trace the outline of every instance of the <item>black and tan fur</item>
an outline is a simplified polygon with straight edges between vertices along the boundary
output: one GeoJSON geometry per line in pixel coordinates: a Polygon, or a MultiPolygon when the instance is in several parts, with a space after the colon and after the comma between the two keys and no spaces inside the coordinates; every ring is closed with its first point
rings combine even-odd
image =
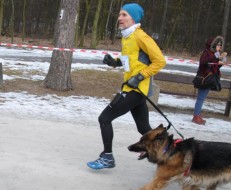
{"type": "Polygon", "coordinates": [[[144,153],[140,155],[139,159],[147,158],[151,162],[157,164],[156,174],[153,180],[142,188],[142,190],[163,190],[170,182],[177,181],[182,185],[182,190],[198,190],[203,187],[207,190],[215,190],[220,185],[226,183],[231,182],[231,144],[222,142],[202,141],[190,138],[177,143],[173,138],[173,135],[169,135],[166,129],[161,125],[158,127],[150,131],[141,137],[140,141],[128,147],[129,151],[140,152],[144,153]]]}

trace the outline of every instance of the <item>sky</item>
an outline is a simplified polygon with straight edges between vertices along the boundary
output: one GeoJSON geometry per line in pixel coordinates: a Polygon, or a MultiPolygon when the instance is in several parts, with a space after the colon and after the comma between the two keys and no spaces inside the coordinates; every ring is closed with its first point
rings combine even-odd
{"type": "MultiPolygon", "coordinates": [[[[24,91],[25,92],[10,92],[6,93],[0,92],[0,98],[1,112],[18,117],[22,117],[26,116],[28,117],[49,120],[57,120],[75,123],[76,118],[83,119],[95,119],[97,122],[97,117],[108,103],[110,100],[103,98],[99,99],[94,97],[76,96],[60,97],[53,94],[49,94],[42,96],[34,95],[24,91]],[[93,114],[95,118],[92,117],[93,114]]],[[[9,80],[13,80],[17,78],[21,78],[29,80],[43,80],[48,72],[49,66],[49,62],[35,61],[23,61],[20,59],[24,56],[35,57],[51,57],[51,51],[47,51],[36,49],[19,49],[0,47],[0,61],[3,65],[3,70],[8,69],[18,71],[23,71],[21,76],[3,74],[3,79],[6,83],[9,80]],[[11,58],[2,59],[1,55],[13,56],[11,58]],[[36,71],[37,75],[32,75],[32,71],[36,71]]],[[[172,107],[176,109],[189,109],[193,110],[195,102],[195,99],[169,95],[164,94],[160,94],[158,104],[172,107]]],[[[165,113],[170,121],[173,123],[176,128],[183,123],[187,123],[187,127],[192,128],[199,127],[191,122],[192,115],[171,113],[165,113]],[[178,115],[177,119],[174,115],[178,115]]],[[[97,50],[92,53],[92,50],[87,50],[83,51],[79,50],[73,53],[73,57],[78,58],[84,58],[86,57],[91,60],[96,59],[102,59],[106,50],[97,50]]],[[[72,62],[72,70],[76,70],[85,69],[107,71],[108,67],[107,65],[78,63],[72,62]]],[[[203,107],[203,112],[209,111],[211,112],[224,113],[225,107],[225,102],[212,103],[208,100],[206,100],[203,107]]],[[[198,62],[181,58],[177,59],[176,58],[172,59],[168,56],[166,56],[167,64],[181,64],[190,67],[198,67],[198,62]]],[[[225,128],[230,125],[229,122],[208,117],[206,125],[210,125],[210,130],[216,131],[216,130],[220,131],[221,127],[216,123],[224,123],[224,128],[225,128]]],[[[155,112],[150,112],[150,123],[157,123],[157,121],[166,122],[161,115],[155,112]]],[[[134,122],[129,113],[116,120],[120,122],[127,122],[129,117],[129,122],[134,122]]],[[[181,73],[183,72],[175,70],[175,71],[163,69],[161,72],[168,72],[181,73]]],[[[121,53],[106,51],[112,54],[114,57],[119,55],[121,53]]],[[[193,75],[193,73],[184,72],[183,75],[193,75]]],[[[230,66],[221,69],[231,70],[230,66]]],[[[112,70],[116,72],[120,72],[117,68],[112,70]]],[[[227,131],[231,131],[228,127],[227,131]]],[[[208,128],[203,128],[202,130],[207,129],[208,128]]]]}
{"type": "MultiPolygon", "coordinates": [[[[127,146],[139,140],[140,136],[137,131],[133,119],[129,112],[113,121],[114,135],[114,143],[113,148],[117,166],[113,170],[93,171],[88,168],[86,164],[87,162],[97,158],[102,148],[102,142],[97,118],[110,101],[109,99],[84,96],[71,96],[63,97],[52,94],[45,94],[42,96],[31,94],[25,91],[18,92],[0,92],[0,189],[9,190],[26,190],[24,189],[35,190],[39,189],[46,190],[73,190],[77,189],[86,190],[93,189],[97,190],[138,189],[152,179],[155,167],[146,160],[140,161],[137,160],[137,155],[128,151],[127,146]]],[[[19,49],[0,47],[0,61],[3,65],[3,76],[4,83],[19,78],[30,80],[42,81],[45,77],[49,68],[49,62],[40,61],[38,57],[51,57],[51,52],[37,49],[19,49]],[[4,74],[5,69],[17,71],[22,74],[17,76],[13,74],[9,75],[4,74]],[[21,58],[26,57],[31,57],[30,61],[26,61],[21,58]],[[12,57],[4,58],[6,55],[12,57]]],[[[179,113],[172,111],[164,113],[178,131],[186,138],[194,137],[201,140],[219,141],[230,142],[231,128],[230,121],[213,118],[206,118],[207,121],[205,126],[198,125],[191,122],[192,114],[179,113]]],[[[188,109],[193,110],[195,99],[169,95],[164,94],[160,94],[158,104],[168,106],[176,109],[188,109]]],[[[79,58],[95,59],[102,60],[106,50],[99,50],[92,52],[92,50],[79,51],[74,53],[74,57],[79,58]]],[[[222,102],[213,103],[206,100],[203,108],[203,112],[208,112],[224,113],[226,103],[222,102]]],[[[108,66],[102,65],[73,62],[71,70],[82,69],[99,70],[107,72],[108,66]]],[[[149,111],[150,125],[154,128],[161,124],[167,126],[166,120],[158,113],[154,111],[149,111]]],[[[176,59],[166,56],[167,64],[180,64],[190,67],[198,67],[197,61],[176,59]]],[[[194,75],[191,73],[164,69],[160,72],[165,72],[180,73],[186,75],[194,75]]],[[[175,184],[171,184],[165,190],[176,190],[181,189],[175,184]]],[[[174,128],[170,128],[169,132],[174,133],[174,138],[179,138],[174,128]]],[[[220,190],[227,190],[231,188],[230,184],[217,189],[220,190]]],[[[118,56],[119,52],[109,52],[114,56],[118,56]]],[[[231,70],[230,66],[221,69],[231,70]]],[[[117,69],[112,69],[113,72],[121,72],[117,69]]]]}

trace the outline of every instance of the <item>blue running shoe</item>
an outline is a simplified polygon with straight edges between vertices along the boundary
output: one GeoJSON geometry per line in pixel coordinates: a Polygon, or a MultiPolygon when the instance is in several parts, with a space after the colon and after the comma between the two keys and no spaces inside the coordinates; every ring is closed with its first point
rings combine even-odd
{"type": "Polygon", "coordinates": [[[101,153],[99,158],[97,160],[90,162],[87,163],[88,167],[92,168],[93,169],[97,169],[95,170],[99,169],[110,168],[114,168],[115,166],[115,161],[113,156],[112,153],[101,153]]]}

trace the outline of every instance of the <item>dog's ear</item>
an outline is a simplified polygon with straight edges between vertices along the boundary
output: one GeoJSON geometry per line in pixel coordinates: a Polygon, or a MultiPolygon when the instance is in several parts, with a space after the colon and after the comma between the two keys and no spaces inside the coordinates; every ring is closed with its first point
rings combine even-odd
{"type": "Polygon", "coordinates": [[[173,142],[173,134],[168,136],[168,140],[170,144],[173,142]]]}
{"type": "Polygon", "coordinates": [[[159,128],[163,128],[163,124],[161,124],[157,127],[159,128]]]}
{"type": "Polygon", "coordinates": [[[164,130],[160,133],[157,135],[155,139],[157,140],[161,140],[166,139],[166,138],[168,135],[166,128],[165,130],[164,130]]]}
{"type": "Polygon", "coordinates": [[[162,128],[160,129],[164,128],[163,124],[161,124],[156,128],[162,128]]]}
{"type": "Polygon", "coordinates": [[[173,134],[172,134],[168,136],[169,140],[173,140],[173,134]]]}

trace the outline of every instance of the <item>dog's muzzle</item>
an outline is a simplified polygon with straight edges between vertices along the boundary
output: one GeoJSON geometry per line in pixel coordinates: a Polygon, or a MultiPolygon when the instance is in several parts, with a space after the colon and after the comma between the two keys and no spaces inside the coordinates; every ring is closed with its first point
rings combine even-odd
{"type": "Polygon", "coordinates": [[[147,152],[141,152],[138,158],[138,160],[141,160],[145,158],[148,158],[148,156],[147,152]]]}
{"type": "Polygon", "coordinates": [[[137,152],[140,153],[139,158],[138,156],[138,160],[141,160],[145,158],[148,158],[148,154],[146,150],[142,150],[139,148],[135,146],[137,145],[132,145],[128,147],[128,150],[133,152],[137,152]]]}

